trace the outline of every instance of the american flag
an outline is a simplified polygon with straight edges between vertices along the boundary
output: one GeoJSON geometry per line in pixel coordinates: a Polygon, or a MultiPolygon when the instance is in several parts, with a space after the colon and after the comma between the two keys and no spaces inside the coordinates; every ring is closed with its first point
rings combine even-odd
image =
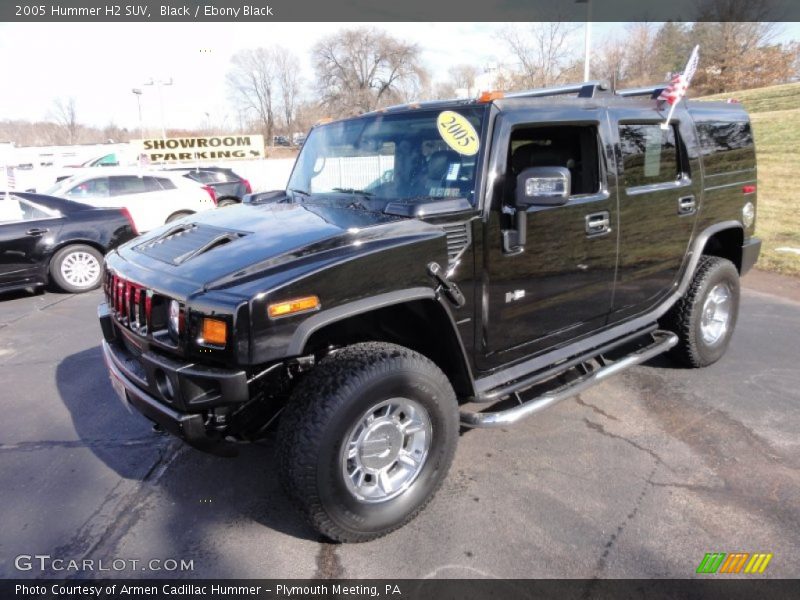
{"type": "Polygon", "coordinates": [[[683,72],[673,77],[670,83],[661,93],[657,99],[665,101],[671,106],[677,104],[685,95],[697,68],[699,60],[699,45],[694,47],[689,59],[683,72]]]}

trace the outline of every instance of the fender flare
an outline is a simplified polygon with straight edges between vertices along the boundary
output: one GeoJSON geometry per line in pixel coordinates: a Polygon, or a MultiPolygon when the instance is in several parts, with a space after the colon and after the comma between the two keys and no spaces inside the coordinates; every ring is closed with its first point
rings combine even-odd
{"type": "Polygon", "coordinates": [[[731,220],[714,224],[703,230],[693,241],[691,254],[688,259],[686,267],[682,275],[677,289],[675,293],[680,297],[684,295],[693,277],[705,246],[709,239],[715,234],[728,229],[738,229],[744,231],[743,225],[740,221],[731,220]]]}
{"type": "Polygon", "coordinates": [[[469,385],[474,391],[474,376],[467,353],[452,314],[446,304],[436,293],[433,289],[425,287],[414,287],[381,294],[343,304],[317,313],[304,320],[297,328],[293,334],[286,351],[286,356],[301,356],[304,352],[306,344],[314,333],[327,326],[343,320],[379,309],[404,304],[412,301],[425,300],[433,301],[442,307],[449,321],[449,327],[453,334],[459,349],[458,360],[461,364],[469,381],[469,385]]]}
{"type": "Polygon", "coordinates": [[[296,329],[287,348],[287,356],[298,356],[302,354],[306,344],[312,334],[326,326],[351,317],[370,312],[374,310],[415,300],[437,300],[436,295],[433,289],[422,287],[415,287],[381,294],[343,304],[317,313],[304,320],[296,329]]]}

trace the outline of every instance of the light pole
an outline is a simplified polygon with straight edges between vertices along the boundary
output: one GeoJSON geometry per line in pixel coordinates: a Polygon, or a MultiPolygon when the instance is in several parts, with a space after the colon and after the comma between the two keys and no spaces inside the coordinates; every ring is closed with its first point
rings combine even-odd
{"type": "Polygon", "coordinates": [[[144,139],[144,135],[142,115],[141,102],[141,97],[143,93],[141,89],[137,88],[133,88],[132,92],[136,97],[137,101],[140,135],[141,139],[144,139]]]}
{"type": "Polygon", "coordinates": [[[162,135],[162,139],[166,139],[166,135],[164,113],[164,107],[162,90],[162,86],[169,86],[173,85],[173,80],[171,77],[167,80],[155,79],[151,78],[149,81],[144,83],[145,86],[150,86],[154,85],[156,86],[159,99],[161,131],[162,135]]]}
{"type": "Polygon", "coordinates": [[[591,45],[591,0],[574,0],[578,4],[586,4],[587,8],[584,37],[584,81],[589,81],[590,75],[591,45]]]}

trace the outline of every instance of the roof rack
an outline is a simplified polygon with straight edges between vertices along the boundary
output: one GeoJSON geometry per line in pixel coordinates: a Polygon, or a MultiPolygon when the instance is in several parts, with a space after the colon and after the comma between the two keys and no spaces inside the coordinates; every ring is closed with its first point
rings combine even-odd
{"type": "Polygon", "coordinates": [[[653,86],[647,86],[636,88],[632,88],[617,90],[616,94],[623,97],[642,96],[649,96],[653,99],[656,99],[666,87],[666,83],[653,86]]]}
{"type": "Polygon", "coordinates": [[[504,98],[546,97],[551,96],[573,94],[577,93],[577,98],[591,98],[595,96],[596,92],[609,90],[609,86],[608,82],[599,80],[579,83],[548,87],[504,94],[504,98]]]}

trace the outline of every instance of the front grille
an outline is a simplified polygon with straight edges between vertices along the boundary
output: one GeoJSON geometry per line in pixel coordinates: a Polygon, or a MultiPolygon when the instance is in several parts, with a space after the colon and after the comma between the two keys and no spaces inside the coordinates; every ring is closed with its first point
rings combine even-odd
{"type": "Polygon", "coordinates": [[[105,274],[104,289],[107,303],[111,313],[118,322],[138,335],[147,336],[165,325],[165,308],[168,302],[167,298],[156,294],[150,289],[121,277],[109,271],[105,274]]]}
{"type": "Polygon", "coordinates": [[[447,237],[447,244],[448,258],[451,265],[457,261],[470,244],[470,231],[468,227],[468,223],[462,223],[443,226],[447,237]]]}

